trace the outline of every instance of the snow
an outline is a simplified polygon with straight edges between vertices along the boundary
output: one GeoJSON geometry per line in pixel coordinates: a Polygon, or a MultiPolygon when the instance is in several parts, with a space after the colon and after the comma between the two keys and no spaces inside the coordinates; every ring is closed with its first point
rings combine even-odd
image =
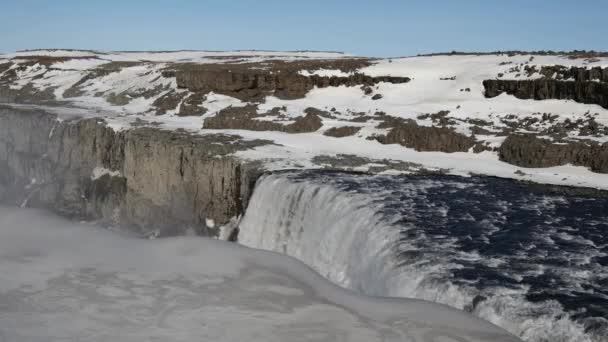
{"type": "Polygon", "coordinates": [[[194,340],[241,341],[513,341],[518,339],[490,324],[453,308],[418,300],[362,296],[335,286],[295,259],[220,241],[193,237],[172,238],[153,240],[139,239],[89,225],[73,223],[41,211],[0,207],[0,335],[3,341],[55,341],[64,340],[115,341],[190,341],[194,340]]]}
{"type": "Polygon", "coordinates": [[[226,108],[231,107],[242,107],[247,105],[248,103],[242,101],[232,97],[211,92],[206,95],[205,101],[203,101],[202,106],[208,110],[204,117],[212,116],[216,114],[220,111],[226,108]]]}
{"type": "Polygon", "coordinates": [[[354,73],[350,73],[344,72],[340,70],[329,69],[325,69],[321,68],[312,72],[305,70],[300,71],[299,74],[303,75],[304,76],[310,76],[315,75],[323,77],[330,77],[334,76],[343,77],[347,77],[353,74],[354,73]]]}
{"type": "MultiPolygon", "coordinates": [[[[417,118],[422,115],[449,110],[449,118],[455,120],[453,127],[458,133],[470,135],[473,124],[466,121],[473,119],[484,120],[493,126],[483,127],[494,132],[500,132],[514,114],[516,121],[527,117],[542,118],[543,113],[551,114],[555,124],[593,117],[600,125],[608,125],[608,110],[599,106],[561,100],[522,100],[505,94],[492,98],[484,98],[482,80],[497,78],[499,73],[504,73],[503,78],[524,79],[528,77],[522,70],[520,77],[509,71],[513,66],[529,66],[556,65],[594,67],[608,67],[608,58],[586,59],[572,59],[563,56],[499,55],[457,55],[453,56],[430,56],[375,60],[372,65],[356,71],[371,76],[404,76],[412,78],[410,82],[402,84],[380,83],[373,87],[373,93],[384,95],[381,100],[373,100],[357,87],[333,87],[312,89],[303,99],[283,100],[271,95],[258,104],[258,113],[262,114],[276,107],[285,107],[281,111],[291,120],[304,114],[305,108],[312,107],[328,111],[335,107],[334,119],[323,118],[323,127],[316,133],[292,135],[275,132],[220,131],[239,135],[246,139],[271,139],[278,145],[258,147],[254,150],[239,152],[238,156],[248,159],[262,159],[267,169],[278,169],[289,167],[320,168],[311,159],[316,155],[354,154],[362,157],[419,163],[421,168],[448,169],[452,173],[466,175],[474,173],[556,184],[583,186],[608,189],[608,175],[597,174],[580,167],[569,166],[541,169],[526,169],[500,162],[496,153],[459,153],[419,152],[399,146],[386,146],[366,139],[375,134],[385,134],[386,130],[377,128],[378,120],[357,123],[349,121],[359,113],[370,115],[380,111],[392,116],[416,121],[421,126],[433,126],[433,120],[417,118]],[[355,136],[346,138],[330,138],[322,135],[328,128],[341,126],[358,126],[362,128],[355,136]]],[[[38,64],[18,72],[19,79],[10,86],[16,90],[30,83],[40,91],[52,87],[55,97],[81,109],[86,117],[97,116],[105,118],[109,126],[117,130],[131,129],[133,120],[138,118],[154,122],[164,129],[182,129],[198,134],[219,133],[211,130],[202,130],[203,120],[230,106],[237,107],[249,104],[238,99],[210,92],[202,104],[208,111],[201,117],[178,117],[179,107],[157,117],[153,102],[170,91],[191,94],[188,90],[178,89],[175,77],[163,77],[161,72],[175,62],[216,63],[254,61],[273,59],[343,58],[345,54],[318,52],[231,51],[224,52],[202,51],[152,52],[108,52],[45,50],[22,52],[0,56],[6,58],[38,55],[91,57],[55,63],[50,70],[38,64]],[[90,69],[111,61],[146,61],[81,83],[82,96],[66,99],[63,93],[86,75],[90,69]],[[113,105],[106,100],[112,93],[126,95],[130,102],[125,105],[113,105]],[[147,98],[137,94],[158,88],[147,98]]],[[[339,70],[321,69],[316,71],[300,70],[301,75],[342,76],[349,75],[339,70]]],[[[477,141],[489,143],[491,147],[499,147],[505,137],[493,135],[476,135],[477,141]]],[[[571,131],[568,136],[572,140],[588,139],[601,143],[608,142],[605,136],[581,137],[578,131],[571,131]]],[[[548,128],[549,122],[539,122],[530,127],[539,131],[548,128]]],[[[268,115],[261,120],[278,120],[268,115]]]]}
{"type": "Polygon", "coordinates": [[[568,165],[545,168],[523,168],[500,161],[496,153],[485,151],[477,154],[465,152],[448,153],[436,152],[420,152],[398,145],[383,145],[374,141],[369,141],[355,137],[335,138],[323,136],[314,133],[298,134],[288,134],[277,132],[260,132],[223,130],[222,132],[240,135],[248,139],[271,139],[277,144],[260,146],[250,150],[236,152],[236,156],[250,160],[263,160],[268,169],[273,170],[296,168],[320,168],[310,160],[316,155],[326,155],[335,156],[341,154],[349,154],[374,160],[383,159],[416,163],[423,167],[433,170],[444,170],[451,174],[466,176],[473,174],[502,177],[548,184],[588,187],[608,190],[608,175],[592,172],[584,167],[568,165]]]}
{"type": "MultiPolygon", "coordinates": [[[[539,282],[527,270],[542,267],[540,274],[551,274],[557,285],[544,287],[583,297],[597,293],[585,282],[593,282],[597,279],[587,275],[602,273],[602,265],[592,262],[576,273],[571,266],[607,255],[590,240],[581,237],[587,222],[581,217],[602,215],[588,206],[594,199],[583,200],[519,189],[517,184],[509,184],[516,191],[506,195],[501,181],[442,177],[398,177],[306,172],[283,172],[263,176],[257,183],[246,212],[239,224],[238,243],[296,257],[335,283],[363,294],[426,299],[459,308],[471,307],[480,294],[485,298],[475,305],[472,313],[502,327],[527,341],[578,342],[604,341],[601,314],[597,321],[589,316],[588,324],[575,318],[578,314],[564,307],[556,299],[558,295],[536,302],[526,298],[531,293],[545,292],[542,285],[531,290],[530,286],[539,282]],[[538,217],[555,220],[540,226],[530,218],[523,227],[523,240],[506,249],[493,246],[497,240],[514,239],[513,226],[519,217],[538,209],[538,217]],[[551,261],[542,259],[546,251],[541,239],[557,238],[569,241],[576,247],[562,248],[550,247],[551,261]],[[516,284],[512,282],[489,282],[481,280],[496,276],[519,279],[516,284]],[[463,269],[475,270],[475,277],[453,274],[463,269]],[[568,206],[576,207],[582,216],[568,212],[568,206]],[[458,222],[464,214],[470,217],[469,222],[458,222]],[[466,230],[465,234],[457,233],[460,227],[466,230]],[[487,267],[496,268],[488,274],[487,267]]],[[[597,222],[604,222],[605,217],[593,217],[597,222]]]]}

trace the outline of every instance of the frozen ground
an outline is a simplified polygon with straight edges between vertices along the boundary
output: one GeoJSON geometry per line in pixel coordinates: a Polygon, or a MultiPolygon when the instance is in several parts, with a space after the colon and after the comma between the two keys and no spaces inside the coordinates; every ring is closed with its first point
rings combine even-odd
{"type": "Polygon", "coordinates": [[[335,286],[301,263],[288,257],[214,240],[192,237],[146,240],[131,237],[85,224],[72,223],[41,211],[0,207],[0,342],[43,341],[350,341],[483,341],[504,342],[518,340],[494,326],[457,310],[423,301],[364,297],[335,286]]]}

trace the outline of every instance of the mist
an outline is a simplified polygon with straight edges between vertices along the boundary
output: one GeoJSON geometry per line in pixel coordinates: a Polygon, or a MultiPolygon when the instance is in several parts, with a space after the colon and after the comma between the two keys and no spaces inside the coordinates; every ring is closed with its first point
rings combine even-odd
{"type": "Polygon", "coordinates": [[[295,259],[215,240],[195,237],[186,237],[152,240],[137,238],[84,223],[74,223],[39,210],[0,207],[0,341],[92,340],[97,341],[190,341],[194,339],[224,341],[365,341],[398,340],[431,341],[440,336],[467,341],[517,341],[494,326],[459,311],[436,304],[416,300],[375,298],[360,296],[333,285],[295,259]]]}

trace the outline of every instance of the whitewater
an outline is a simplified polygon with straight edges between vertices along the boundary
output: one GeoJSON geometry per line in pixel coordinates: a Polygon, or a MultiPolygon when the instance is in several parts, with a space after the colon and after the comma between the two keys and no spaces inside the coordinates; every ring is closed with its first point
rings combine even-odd
{"type": "Polygon", "coordinates": [[[560,191],[497,178],[442,176],[394,176],[308,171],[304,172],[283,172],[266,175],[258,181],[247,211],[239,226],[239,242],[248,246],[283,253],[299,259],[336,284],[367,295],[424,299],[462,309],[491,322],[530,342],[605,342],[608,332],[608,198],[560,191]]]}

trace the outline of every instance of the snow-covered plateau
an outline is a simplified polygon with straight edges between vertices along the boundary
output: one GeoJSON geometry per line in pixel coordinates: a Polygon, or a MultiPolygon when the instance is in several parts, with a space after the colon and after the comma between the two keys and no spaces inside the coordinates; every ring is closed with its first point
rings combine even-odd
{"type": "Polygon", "coordinates": [[[596,52],[541,52],[454,53],[394,58],[365,58],[336,52],[216,51],[120,52],[68,50],[34,50],[0,55],[0,205],[0,285],[0,341],[92,340],[347,341],[459,341],[602,342],[608,328],[607,257],[605,210],[608,186],[608,54],[596,52]],[[281,255],[200,237],[205,236],[288,255],[281,255]],[[65,221],[41,209],[76,221],[65,221]]]}
{"type": "Polygon", "coordinates": [[[174,52],[107,52],[64,50],[35,50],[0,55],[0,101],[23,106],[44,106],[62,116],[102,117],[116,131],[146,126],[170,130],[183,130],[200,135],[222,133],[240,136],[244,140],[264,139],[270,143],[237,152],[239,158],[260,161],[266,170],[293,168],[341,168],[364,171],[403,172],[434,171],[463,175],[480,174],[544,183],[608,189],[608,152],[605,144],[608,140],[608,57],[598,53],[547,53],[453,54],[385,59],[361,58],[338,53],[310,52],[237,51],[227,52],[182,51],[174,52]]]}

